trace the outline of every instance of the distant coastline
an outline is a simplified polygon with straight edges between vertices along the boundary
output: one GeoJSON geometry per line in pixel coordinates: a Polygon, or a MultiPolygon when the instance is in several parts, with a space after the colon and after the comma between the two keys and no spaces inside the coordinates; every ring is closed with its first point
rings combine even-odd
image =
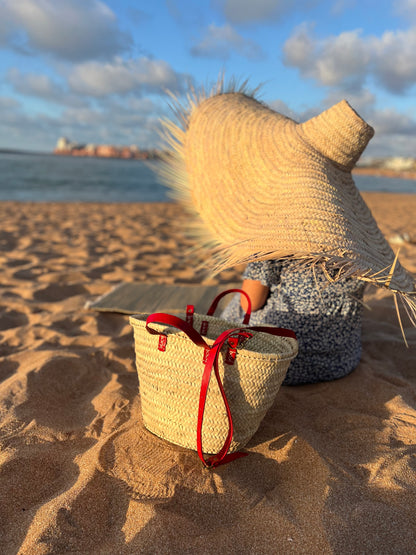
{"type": "Polygon", "coordinates": [[[353,169],[353,173],[360,175],[368,175],[377,177],[396,178],[411,180],[416,180],[416,159],[409,157],[386,157],[384,158],[367,158],[360,160],[357,166],[353,169]]]}
{"type": "Polygon", "coordinates": [[[411,171],[407,170],[394,169],[382,168],[374,166],[356,166],[352,171],[353,174],[360,175],[367,175],[379,177],[394,178],[399,178],[403,179],[416,180],[416,170],[411,171]]]}
{"type": "MultiPolygon", "coordinates": [[[[144,160],[157,160],[166,156],[167,152],[162,150],[152,149],[140,149],[134,145],[128,147],[124,146],[106,145],[80,145],[76,143],[67,143],[60,140],[55,148],[52,152],[36,151],[8,148],[0,148],[0,154],[25,155],[53,155],[83,157],[110,158],[144,160]]],[[[358,175],[366,175],[378,177],[393,178],[397,178],[416,181],[416,159],[411,158],[393,157],[366,159],[359,161],[358,165],[353,168],[352,173],[358,175]]]]}
{"type": "Polygon", "coordinates": [[[140,149],[137,145],[123,146],[119,146],[108,144],[98,144],[100,145],[90,144],[85,145],[73,142],[64,137],[60,137],[52,154],[66,156],[87,157],[110,158],[132,159],[141,160],[147,160],[160,159],[164,152],[156,149],[140,149]]]}
{"type": "Polygon", "coordinates": [[[127,147],[120,148],[109,145],[98,145],[93,151],[82,148],[70,150],[62,150],[54,149],[53,154],[62,156],[83,157],[108,158],[112,158],[138,160],[155,160],[160,159],[163,155],[163,151],[151,150],[132,151],[127,147]]]}
{"type": "Polygon", "coordinates": [[[6,154],[27,155],[36,155],[34,156],[41,155],[50,155],[53,153],[47,152],[37,151],[33,151],[17,149],[4,148],[0,148],[0,154],[6,154]]]}

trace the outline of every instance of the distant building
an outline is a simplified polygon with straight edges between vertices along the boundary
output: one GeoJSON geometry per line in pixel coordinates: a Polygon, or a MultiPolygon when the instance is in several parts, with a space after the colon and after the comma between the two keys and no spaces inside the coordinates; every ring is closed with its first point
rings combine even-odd
{"type": "Polygon", "coordinates": [[[125,146],[105,145],[96,145],[91,143],[86,145],[72,142],[64,136],[58,139],[54,152],[55,154],[77,156],[113,158],[134,159],[154,159],[159,158],[161,152],[154,149],[146,150],[142,150],[136,145],[125,146]]]}
{"type": "Polygon", "coordinates": [[[97,145],[96,150],[96,156],[103,157],[118,157],[119,155],[119,151],[115,146],[109,145],[97,145]]]}
{"type": "Polygon", "coordinates": [[[66,137],[62,137],[58,139],[54,152],[57,153],[68,154],[76,151],[80,151],[84,149],[84,145],[74,142],[69,141],[66,137]]]}
{"type": "Polygon", "coordinates": [[[70,141],[65,137],[62,137],[58,139],[55,150],[60,151],[65,151],[70,149],[70,145],[71,145],[70,141]]]}
{"type": "Polygon", "coordinates": [[[85,148],[86,154],[86,155],[91,156],[96,156],[97,146],[94,144],[87,144],[85,148]]]}
{"type": "Polygon", "coordinates": [[[384,163],[384,168],[398,171],[403,171],[415,169],[416,164],[414,158],[398,157],[391,158],[387,158],[384,163]]]}

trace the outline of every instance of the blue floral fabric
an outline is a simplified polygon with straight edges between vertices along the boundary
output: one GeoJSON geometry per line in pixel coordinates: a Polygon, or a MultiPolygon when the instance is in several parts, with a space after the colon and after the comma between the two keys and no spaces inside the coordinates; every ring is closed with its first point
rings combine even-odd
{"type": "MultiPolygon", "coordinates": [[[[321,268],[317,265],[299,266],[299,262],[271,260],[247,264],[243,279],[257,280],[270,288],[269,296],[264,306],[251,314],[250,325],[269,324],[294,330],[297,335],[299,346],[299,354],[291,363],[283,385],[293,385],[332,380],[342,377],[351,372],[358,365],[361,355],[361,333],[362,301],[365,283],[352,278],[343,279],[335,282],[329,282],[321,268]]],[[[222,319],[241,323],[244,316],[240,303],[240,294],[236,294],[222,313],[222,319]]]]}

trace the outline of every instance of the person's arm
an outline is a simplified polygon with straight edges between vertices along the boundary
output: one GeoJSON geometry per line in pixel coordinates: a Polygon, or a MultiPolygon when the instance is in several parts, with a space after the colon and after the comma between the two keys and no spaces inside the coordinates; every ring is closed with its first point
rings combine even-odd
{"type": "MultiPolygon", "coordinates": [[[[266,302],[267,298],[269,294],[269,287],[264,285],[259,281],[255,280],[245,279],[242,284],[242,289],[249,295],[251,302],[252,307],[252,311],[258,310],[263,307],[266,302]]],[[[242,308],[246,313],[247,309],[247,301],[245,297],[241,294],[241,304],[242,308]]]]}

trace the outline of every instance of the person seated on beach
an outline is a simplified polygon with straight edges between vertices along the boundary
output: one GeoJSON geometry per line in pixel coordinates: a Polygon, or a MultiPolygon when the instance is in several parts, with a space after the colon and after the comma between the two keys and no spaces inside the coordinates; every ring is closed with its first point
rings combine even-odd
{"type": "MultiPolygon", "coordinates": [[[[183,129],[168,121],[165,128],[176,155],[170,157],[165,174],[191,216],[193,234],[204,255],[204,265],[213,273],[242,264],[246,265],[243,288],[252,298],[254,309],[250,324],[269,324],[293,329],[298,334],[299,354],[289,368],[284,384],[297,384],[336,379],[349,373],[358,365],[361,353],[361,324],[363,292],[366,282],[388,289],[403,302],[412,323],[416,324],[415,282],[413,276],[403,268],[378,226],[353,180],[351,172],[374,133],[374,129],[363,120],[345,100],[303,123],[299,123],[275,111],[256,99],[246,86],[226,88],[221,81],[211,92],[191,99],[189,108],[177,110],[183,129]]],[[[238,294],[222,314],[226,320],[240,322],[245,305],[238,294]]]]}
{"type": "MultiPolygon", "coordinates": [[[[299,354],[291,363],[283,385],[293,385],[331,380],[343,377],[355,369],[361,357],[361,338],[362,302],[365,283],[356,279],[349,278],[330,283],[326,275],[320,267],[287,260],[267,260],[248,264],[243,274],[242,288],[250,297],[252,305],[250,325],[272,325],[294,330],[297,336],[299,347],[299,354]]],[[[246,297],[237,293],[222,313],[221,317],[231,322],[242,323],[247,307],[246,297]]]]}

